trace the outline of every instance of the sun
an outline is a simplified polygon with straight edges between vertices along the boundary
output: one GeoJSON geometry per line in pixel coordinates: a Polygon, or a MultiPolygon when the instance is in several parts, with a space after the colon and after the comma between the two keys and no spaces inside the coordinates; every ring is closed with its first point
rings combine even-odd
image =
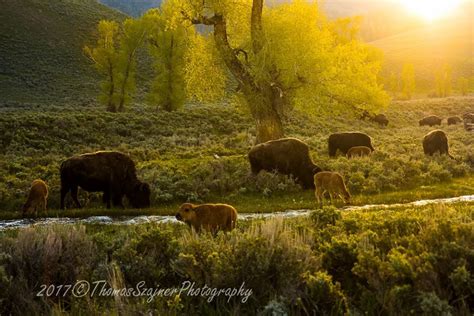
{"type": "Polygon", "coordinates": [[[457,7],[458,7],[462,0],[399,0],[408,10],[418,15],[424,19],[428,21],[432,21],[436,19],[440,18],[449,14],[457,7]]]}

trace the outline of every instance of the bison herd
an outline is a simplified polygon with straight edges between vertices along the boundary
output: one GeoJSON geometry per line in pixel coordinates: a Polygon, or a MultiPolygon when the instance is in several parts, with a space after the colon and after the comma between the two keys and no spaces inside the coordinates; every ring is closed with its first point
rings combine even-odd
{"type": "MultiPolygon", "coordinates": [[[[79,187],[88,192],[102,192],[103,201],[107,206],[123,207],[123,197],[127,198],[133,208],[145,208],[150,206],[150,186],[137,178],[135,164],[130,157],[120,152],[108,151],[93,152],[71,157],[62,162],[60,169],[61,188],[60,193],[60,208],[65,209],[65,196],[70,193],[73,201],[78,208],[82,207],[77,196],[79,187]]],[[[251,171],[256,176],[261,170],[272,171],[291,176],[305,189],[313,189],[318,203],[322,205],[324,194],[328,193],[332,202],[334,198],[339,197],[346,203],[350,203],[351,196],[341,175],[336,172],[324,171],[312,161],[308,145],[296,138],[281,138],[256,145],[247,153],[251,171]]],[[[197,231],[203,229],[214,233],[218,230],[230,231],[234,228],[237,220],[237,212],[234,207],[224,204],[209,204],[195,205],[186,202],[180,208],[175,218],[186,223],[197,231]]],[[[368,156],[374,151],[371,137],[366,134],[358,132],[332,133],[328,138],[328,155],[333,158],[339,152],[350,158],[368,156]]],[[[48,188],[45,182],[38,179],[33,182],[26,202],[23,207],[23,215],[46,209],[48,188]]],[[[422,142],[424,153],[430,156],[436,153],[454,158],[449,152],[448,139],[443,130],[434,130],[425,135],[422,142]]],[[[462,120],[457,116],[448,118],[448,125],[457,124],[463,121],[466,130],[474,130],[474,113],[465,113],[462,120]]],[[[420,126],[427,125],[432,126],[441,124],[442,119],[436,116],[428,116],[419,121],[420,126]]],[[[382,125],[388,125],[388,120],[384,115],[368,116],[368,118],[382,125]]]]}

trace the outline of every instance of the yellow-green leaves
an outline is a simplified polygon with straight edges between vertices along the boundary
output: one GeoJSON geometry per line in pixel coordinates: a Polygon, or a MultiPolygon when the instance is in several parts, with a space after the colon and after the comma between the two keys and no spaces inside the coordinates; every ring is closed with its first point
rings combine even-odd
{"type": "Polygon", "coordinates": [[[185,79],[187,95],[191,99],[202,102],[211,102],[223,97],[228,79],[222,62],[212,39],[206,36],[197,34],[190,38],[190,47],[186,54],[185,79]]]}
{"type": "Polygon", "coordinates": [[[408,64],[404,64],[402,71],[402,79],[401,77],[402,83],[402,91],[405,99],[411,99],[412,96],[415,90],[415,72],[413,64],[407,63],[408,64]]]}
{"type": "Polygon", "coordinates": [[[118,23],[114,21],[107,21],[103,20],[99,22],[98,27],[99,36],[95,47],[84,46],[84,52],[87,57],[91,59],[98,71],[104,78],[101,85],[101,93],[99,97],[99,101],[106,105],[108,111],[114,112],[119,111],[123,111],[124,105],[129,102],[131,93],[134,91],[135,85],[134,80],[136,52],[143,41],[146,33],[146,29],[140,20],[128,19],[124,21],[121,30],[118,23]]]}

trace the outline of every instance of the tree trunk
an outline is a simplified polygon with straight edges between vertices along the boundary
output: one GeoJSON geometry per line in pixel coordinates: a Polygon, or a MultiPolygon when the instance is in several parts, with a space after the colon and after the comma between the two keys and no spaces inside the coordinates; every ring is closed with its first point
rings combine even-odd
{"type": "Polygon", "coordinates": [[[256,144],[262,143],[271,140],[278,139],[284,137],[283,125],[279,114],[274,111],[267,111],[266,113],[259,116],[255,117],[256,127],[256,144]]]}
{"type": "Polygon", "coordinates": [[[115,89],[115,84],[113,71],[113,67],[112,63],[109,58],[109,75],[110,85],[108,98],[107,107],[107,111],[112,112],[116,112],[116,107],[113,100],[115,89]]]}
{"type": "MultiPolygon", "coordinates": [[[[247,65],[244,65],[238,57],[238,52],[242,50],[232,48],[228,40],[226,18],[222,15],[216,14],[211,17],[199,16],[191,20],[193,24],[203,24],[213,26],[215,43],[227,67],[237,80],[240,86],[256,124],[256,144],[267,141],[284,137],[284,133],[282,121],[282,115],[285,102],[283,91],[278,86],[277,81],[277,72],[272,73],[272,81],[268,82],[262,82],[257,80],[252,74],[247,65]]],[[[255,55],[259,54],[264,46],[264,39],[262,22],[263,0],[253,0],[251,19],[251,32],[252,50],[255,55]]]]}

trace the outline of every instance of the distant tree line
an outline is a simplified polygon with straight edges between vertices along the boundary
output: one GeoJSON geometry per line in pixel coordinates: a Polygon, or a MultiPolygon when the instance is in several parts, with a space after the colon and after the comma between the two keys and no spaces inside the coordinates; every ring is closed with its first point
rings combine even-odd
{"type": "MultiPolygon", "coordinates": [[[[432,86],[432,92],[430,92],[429,96],[434,97],[446,97],[452,95],[454,89],[457,90],[457,93],[464,96],[469,93],[469,85],[470,87],[469,79],[463,76],[459,76],[454,81],[452,68],[449,64],[444,63],[434,70],[434,76],[432,86]]],[[[416,92],[420,92],[417,88],[415,77],[415,68],[413,64],[409,63],[405,63],[402,68],[401,74],[398,74],[393,70],[386,79],[386,88],[394,98],[401,99],[411,99],[416,92]]]]}

